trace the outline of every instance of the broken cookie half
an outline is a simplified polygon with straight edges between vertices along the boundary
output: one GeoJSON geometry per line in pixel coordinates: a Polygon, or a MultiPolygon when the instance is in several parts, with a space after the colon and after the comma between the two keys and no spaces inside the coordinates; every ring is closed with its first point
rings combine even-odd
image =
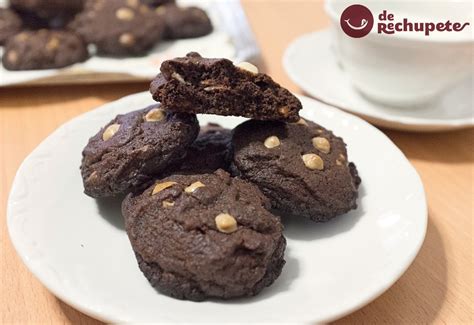
{"type": "Polygon", "coordinates": [[[160,102],[168,110],[178,112],[241,116],[261,120],[277,120],[291,122],[299,121],[298,111],[302,108],[300,101],[286,89],[282,87],[266,74],[259,73],[257,67],[245,62],[235,66],[229,59],[210,59],[201,57],[198,53],[190,52],[185,57],[164,61],[161,66],[161,73],[152,81],[150,90],[154,99],[160,102]]]}

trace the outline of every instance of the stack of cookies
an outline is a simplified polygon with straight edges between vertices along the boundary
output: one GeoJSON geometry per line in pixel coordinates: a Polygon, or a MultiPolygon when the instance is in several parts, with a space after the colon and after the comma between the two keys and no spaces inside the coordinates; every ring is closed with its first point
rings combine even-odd
{"type": "Polygon", "coordinates": [[[90,57],[88,44],[93,47],[92,53],[109,56],[137,56],[144,55],[154,46],[162,40],[168,40],[199,37],[209,34],[213,29],[210,19],[202,9],[194,7],[178,7],[173,0],[10,0],[10,8],[0,8],[0,45],[6,45],[2,61],[5,68],[9,70],[22,70],[60,68],[84,61],[90,57]]]}
{"type": "Polygon", "coordinates": [[[323,222],[356,208],[356,201],[360,182],[355,165],[348,162],[346,146],[342,139],[323,127],[299,117],[300,100],[249,63],[234,64],[226,59],[206,59],[195,53],[190,53],[185,57],[162,62],[160,74],[152,81],[150,90],[157,104],[116,117],[89,140],[84,150],[81,170],[86,194],[96,198],[125,195],[122,207],[127,232],[140,268],[151,284],[163,293],[176,298],[199,301],[209,298],[228,299],[255,295],[275,281],[283,270],[286,242],[279,214],[289,218],[307,218],[317,222],[323,222]],[[250,119],[230,131],[212,123],[200,130],[196,114],[208,114],[244,116],[250,119]]]}

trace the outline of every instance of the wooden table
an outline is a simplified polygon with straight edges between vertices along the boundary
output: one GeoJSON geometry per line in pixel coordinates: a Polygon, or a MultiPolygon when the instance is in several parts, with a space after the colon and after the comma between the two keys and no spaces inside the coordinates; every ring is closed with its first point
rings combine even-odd
{"type": "MultiPolygon", "coordinates": [[[[421,251],[412,266],[393,287],[369,305],[338,322],[343,323],[473,323],[473,222],[473,214],[474,130],[466,130],[439,134],[420,134],[384,131],[405,153],[421,175],[427,194],[429,209],[429,221],[427,237],[421,251]]],[[[73,309],[50,294],[30,273],[22,263],[12,247],[7,234],[5,215],[8,192],[19,164],[47,135],[60,125],[75,116],[122,96],[147,89],[147,83],[72,86],[0,89],[0,253],[0,323],[59,323],[92,324],[98,322],[73,309]]],[[[244,0],[245,8],[262,49],[267,70],[274,78],[293,91],[300,92],[298,88],[290,82],[281,65],[281,59],[284,49],[291,40],[303,33],[323,28],[328,25],[328,18],[324,14],[321,1],[297,0],[244,0]]]]}

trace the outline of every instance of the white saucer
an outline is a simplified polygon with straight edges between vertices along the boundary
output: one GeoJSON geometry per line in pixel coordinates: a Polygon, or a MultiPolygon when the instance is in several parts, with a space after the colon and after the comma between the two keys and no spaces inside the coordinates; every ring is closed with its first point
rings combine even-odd
{"type": "Polygon", "coordinates": [[[290,44],[283,57],[283,64],[291,79],[307,93],[321,101],[358,115],[376,125],[392,129],[414,131],[438,131],[465,128],[474,126],[474,118],[473,97],[474,90],[472,77],[457,85],[428,107],[408,108],[392,108],[370,101],[353,88],[348,76],[337,62],[332,46],[331,33],[328,29],[301,36],[290,44]]]}
{"type": "MultiPolygon", "coordinates": [[[[225,302],[214,300],[199,303],[174,299],[159,293],[152,288],[140,271],[123,226],[119,200],[107,200],[97,201],[84,195],[79,168],[82,150],[88,139],[117,114],[144,107],[153,102],[147,92],[126,97],[84,114],[63,125],[39,145],[24,161],[17,172],[8,201],[7,220],[10,237],[19,255],[30,270],[51,292],[70,305],[91,316],[110,323],[141,323],[145,322],[176,323],[274,323],[278,322],[311,323],[326,322],[343,316],[367,304],[388,289],[407,269],[417,254],[424,240],[427,223],[427,209],[424,190],[418,174],[402,153],[382,132],[359,118],[305,97],[300,97],[303,104],[302,116],[319,123],[343,137],[348,145],[348,157],[356,163],[362,179],[358,209],[322,225],[299,219],[284,223],[288,246],[285,254],[286,264],[278,280],[256,297],[225,302]]],[[[234,127],[245,119],[200,115],[200,123],[215,122],[227,127],[234,127]]]]}

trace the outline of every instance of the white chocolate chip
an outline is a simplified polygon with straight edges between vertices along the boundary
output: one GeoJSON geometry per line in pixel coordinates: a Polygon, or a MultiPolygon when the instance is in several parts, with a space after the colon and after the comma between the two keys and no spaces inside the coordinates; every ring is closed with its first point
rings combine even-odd
{"type": "Polygon", "coordinates": [[[50,51],[57,49],[60,43],[58,38],[56,37],[52,37],[48,42],[46,45],[46,49],[50,51]]]}
{"type": "Polygon", "coordinates": [[[162,206],[165,207],[170,207],[174,206],[174,202],[170,201],[165,201],[167,200],[163,201],[162,202],[162,206]]]}
{"type": "Polygon", "coordinates": [[[336,160],[336,164],[340,166],[345,164],[346,158],[343,154],[339,154],[339,156],[336,160]]]}
{"type": "Polygon", "coordinates": [[[144,14],[144,15],[149,13],[150,12],[150,8],[146,5],[142,5],[139,7],[139,11],[143,14],[144,14]]]}
{"type": "Polygon", "coordinates": [[[212,86],[214,82],[215,81],[210,79],[206,79],[202,81],[199,83],[206,86],[212,86]]]}
{"type": "Polygon", "coordinates": [[[145,121],[150,122],[162,121],[165,116],[165,114],[163,110],[158,108],[153,108],[155,109],[151,109],[145,116],[145,121]]]}
{"type": "Polygon", "coordinates": [[[15,40],[21,41],[22,42],[28,39],[28,34],[24,32],[23,32],[21,33],[20,33],[15,36],[15,40]]]}
{"type": "Polygon", "coordinates": [[[98,178],[98,174],[97,171],[94,171],[87,177],[86,182],[90,182],[97,179],[98,178]]]}
{"type": "Polygon", "coordinates": [[[103,141],[106,141],[113,137],[120,127],[120,124],[112,124],[108,126],[103,133],[102,137],[103,141]]]}
{"type": "Polygon", "coordinates": [[[241,62],[235,66],[237,66],[239,68],[247,71],[253,74],[257,74],[259,73],[258,68],[254,65],[248,62],[241,62]]]}
{"type": "Polygon", "coordinates": [[[121,20],[128,21],[133,20],[134,16],[135,16],[134,12],[131,9],[123,7],[118,9],[115,14],[118,19],[121,20]]]}
{"type": "Polygon", "coordinates": [[[13,63],[11,64],[15,64],[18,60],[19,57],[18,56],[17,52],[13,50],[12,50],[7,53],[7,58],[8,62],[13,63]]]}
{"type": "Polygon", "coordinates": [[[282,116],[287,117],[289,114],[290,110],[288,106],[283,106],[278,109],[278,111],[282,116]]]}
{"type": "Polygon", "coordinates": [[[306,126],[308,126],[308,123],[302,118],[300,118],[295,124],[306,126]]]}
{"type": "Polygon", "coordinates": [[[208,92],[218,90],[224,90],[227,88],[224,86],[209,86],[204,88],[204,91],[208,92]]]}
{"type": "Polygon", "coordinates": [[[138,150],[143,153],[144,153],[148,152],[151,148],[153,146],[149,145],[146,145],[142,147],[138,150]]]}
{"type": "Polygon", "coordinates": [[[175,72],[173,72],[171,76],[173,78],[177,80],[181,83],[185,84],[186,83],[183,77],[179,74],[175,72]]]}
{"type": "Polygon", "coordinates": [[[139,3],[139,0],[127,0],[126,2],[128,6],[133,7],[137,7],[139,3]]]}
{"type": "Polygon", "coordinates": [[[155,13],[159,15],[164,15],[166,11],[166,6],[160,6],[155,9],[155,13]]]}
{"type": "Polygon", "coordinates": [[[154,195],[159,192],[176,184],[178,183],[171,181],[166,181],[168,182],[158,183],[156,184],[151,194],[152,195],[154,195]]]}
{"type": "Polygon", "coordinates": [[[279,146],[280,145],[280,141],[278,137],[276,136],[271,136],[267,138],[266,138],[264,142],[264,146],[269,149],[271,149],[279,146]]]}
{"type": "Polygon", "coordinates": [[[121,35],[120,34],[119,40],[120,44],[121,44],[128,47],[133,45],[135,42],[135,37],[130,33],[125,33],[121,35]]]}
{"type": "Polygon", "coordinates": [[[184,189],[185,192],[188,193],[192,193],[197,190],[197,189],[201,187],[205,187],[205,186],[202,182],[198,181],[193,183],[184,189]]]}
{"type": "Polygon", "coordinates": [[[229,214],[225,213],[221,213],[215,217],[215,220],[216,226],[220,232],[229,233],[231,233],[237,230],[237,222],[234,217],[229,214]]]}
{"type": "Polygon", "coordinates": [[[302,156],[302,159],[306,167],[312,170],[323,170],[324,168],[324,163],[322,159],[318,155],[310,153],[311,154],[306,154],[302,156]]]}
{"type": "Polygon", "coordinates": [[[312,143],[315,148],[326,154],[330,152],[330,144],[328,140],[326,138],[322,137],[315,137],[312,139],[312,143]]]}
{"type": "Polygon", "coordinates": [[[96,0],[93,6],[94,6],[94,9],[99,10],[103,8],[105,4],[105,0],[96,0]]]}

